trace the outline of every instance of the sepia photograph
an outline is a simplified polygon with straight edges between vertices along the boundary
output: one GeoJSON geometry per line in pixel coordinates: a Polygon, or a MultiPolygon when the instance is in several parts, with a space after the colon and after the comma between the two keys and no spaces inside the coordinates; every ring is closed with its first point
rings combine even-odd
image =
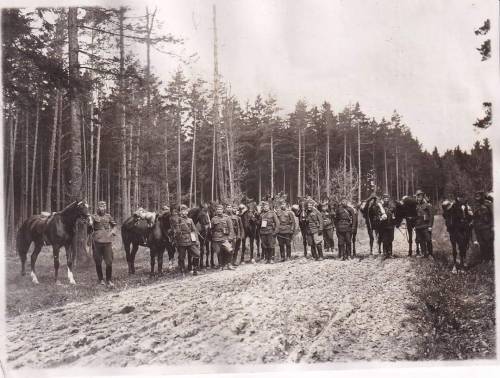
{"type": "Polygon", "coordinates": [[[1,371],[4,376],[80,376],[136,374],[243,373],[315,369],[332,370],[448,366],[498,366],[494,223],[500,137],[494,116],[499,94],[499,1],[391,0],[173,0],[144,2],[1,2],[2,118],[2,250],[1,371]]]}

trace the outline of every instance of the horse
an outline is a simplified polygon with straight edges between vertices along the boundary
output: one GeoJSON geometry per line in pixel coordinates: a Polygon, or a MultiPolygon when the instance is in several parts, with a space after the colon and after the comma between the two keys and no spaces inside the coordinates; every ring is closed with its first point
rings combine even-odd
{"type": "Polygon", "coordinates": [[[89,213],[89,206],[85,200],[72,202],[61,211],[50,214],[48,213],[34,215],[27,219],[21,226],[17,233],[16,240],[16,248],[21,260],[21,275],[25,275],[25,265],[28,251],[32,243],[34,243],[34,249],[31,255],[31,278],[34,284],[38,284],[39,282],[35,272],[35,266],[38,255],[44,245],[52,245],[54,262],[55,276],[55,282],[58,283],[59,257],[59,249],[64,246],[66,252],[68,276],[70,284],[76,284],[73,273],[73,263],[78,252],[82,248],[86,250],[85,246],[78,242],[87,239],[78,237],[79,231],[87,233],[86,226],[90,222],[89,213]]]}
{"type": "Polygon", "coordinates": [[[292,211],[298,219],[299,228],[302,236],[303,245],[304,249],[304,256],[307,256],[307,239],[306,235],[307,231],[307,223],[306,219],[305,202],[300,200],[299,204],[297,204],[293,205],[291,209],[292,211]]]}
{"type": "Polygon", "coordinates": [[[250,261],[254,260],[254,240],[257,247],[257,258],[260,259],[260,215],[258,209],[255,202],[252,202],[247,205],[247,208],[241,215],[240,213],[242,224],[243,224],[244,234],[242,240],[242,248],[241,261],[244,262],[244,260],[246,249],[246,241],[248,237],[250,244],[250,261]]]}
{"type": "Polygon", "coordinates": [[[171,228],[170,223],[170,215],[166,213],[164,214],[156,214],[153,225],[150,225],[147,220],[133,215],[127,218],[123,223],[121,227],[122,242],[125,250],[129,274],[135,274],[135,257],[139,246],[149,247],[150,251],[150,255],[151,259],[150,264],[150,276],[155,276],[155,263],[157,259],[157,274],[160,275],[163,273],[163,257],[165,249],[169,248],[170,241],[169,236],[169,232],[171,228]]]}
{"type": "MultiPolygon", "coordinates": [[[[408,255],[412,256],[413,235],[417,216],[417,202],[415,197],[411,196],[404,196],[400,201],[396,201],[395,220],[395,224],[398,229],[401,226],[403,219],[405,220],[407,232],[407,239],[409,246],[408,255]]],[[[419,255],[420,253],[419,246],[416,242],[416,254],[419,255]]]]}
{"type": "MultiPolygon", "coordinates": [[[[199,268],[203,270],[204,264],[204,256],[206,253],[206,260],[205,267],[209,267],[209,255],[210,259],[211,267],[214,267],[213,251],[210,250],[210,240],[209,240],[211,224],[210,219],[210,209],[206,204],[201,206],[190,209],[188,213],[188,217],[192,219],[194,223],[198,230],[198,235],[200,243],[200,251],[199,268]]],[[[191,259],[188,258],[188,270],[191,270],[191,266],[192,264],[191,259]]]]}
{"type": "Polygon", "coordinates": [[[377,199],[369,199],[366,201],[362,201],[360,205],[360,209],[365,221],[369,238],[370,246],[370,255],[373,254],[373,244],[376,236],[377,240],[378,250],[378,254],[381,254],[381,247],[382,241],[379,227],[380,225],[380,217],[382,213],[381,205],[378,203],[377,199]]]}
{"type": "Polygon", "coordinates": [[[459,252],[460,262],[459,267],[465,268],[466,253],[469,247],[472,233],[472,211],[470,207],[467,203],[460,203],[453,201],[444,200],[442,203],[443,215],[449,235],[452,248],[454,268],[453,269],[456,273],[457,259],[457,246],[459,252]]]}

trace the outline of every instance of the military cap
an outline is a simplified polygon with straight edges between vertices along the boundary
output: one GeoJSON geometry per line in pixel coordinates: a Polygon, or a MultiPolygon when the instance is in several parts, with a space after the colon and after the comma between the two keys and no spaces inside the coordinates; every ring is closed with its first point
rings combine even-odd
{"type": "Polygon", "coordinates": [[[214,207],[217,209],[222,208],[220,209],[224,209],[223,205],[222,204],[218,204],[214,207]]]}
{"type": "Polygon", "coordinates": [[[422,190],[418,189],[415,194],[415,196],[422,195],[424,195],[424,192],[422,190]]]}
{"type": "Polygon", "coordinates": [[[100,206],[104,205],[105,206],[108,204],[104,201],[99,201],[97,205],[100,206]]]}
{"type": "Polygon", "coordinates": [[[183,204],[181,205],[180,206],[180,211],[183,211],[188,209],[189,208],[185,205],[183,204]]]}
{"type": "Polygon", "coordinates": [[[261,205],[260,203],[261,206],[268,205],[270,204],[266,201],[261,201],[261,205]]]}
{"type": "Polygon", "coordinates": [[[390,195],[388,193],[384,193],[382,196],[382,198],[390,198],[390,195]]]}

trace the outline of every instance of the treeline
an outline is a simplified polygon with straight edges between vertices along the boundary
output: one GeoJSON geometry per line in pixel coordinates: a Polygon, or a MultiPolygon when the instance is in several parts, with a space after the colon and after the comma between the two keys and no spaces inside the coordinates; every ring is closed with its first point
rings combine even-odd
{"type": "MultiPolygon", "coordinates": [[[[168,82],[162,83],[150,68],[150,51],[155,48],[167,52],[170,46],[182,43],[181,38],[171,35],[157,35],[156,10],[145,9],[143,17],[128,17],[128,9],[79,8],[61,9],[2,10],[4,110],[4,165],[8,231],[11,236],[17,225],[34,212],[59,210],[74,198],[86,197],[93,207],[101,198],[109,202],[114,217],[121,219],[139,205],[153,210],[168,202],[194,204],[213,200],[238,201],[245,197],[257,200],[281,192],[286,193],[294,202],[299,196],[310,195],[318,199],[344,194],[357,201],[367,195],[369,180],[373,179],[379,188],[397,199],[422,187],[435,202],[459,187],[467,191],[480,188],[492,189],[491,150],[487,140],[476,144],[470,153],[456,149],[441,156],[436,151],[426,152],[396,111],[379,121],[365,114],[358,103],[342,106],[325,102],[316,106],[300,99],[292,113],[284,115],[276,98],[258,95],[252,102],[240,103],[220,76],[209,82],[184,76],[183,64],[168,82]],[[146,51],[145,63],[136,53],[140,48],[146,51]]],[[[177,59],[166,53],[165,59],[177,59]]]]}

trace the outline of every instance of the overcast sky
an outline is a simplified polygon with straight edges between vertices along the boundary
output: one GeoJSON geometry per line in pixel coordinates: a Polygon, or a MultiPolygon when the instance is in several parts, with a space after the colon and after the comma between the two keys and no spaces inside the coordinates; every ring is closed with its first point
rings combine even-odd
{"type": "MultiPolygon", "coordinates": [[[[477,132],[472,125],[476,118],[483,115],[482,101],[495,101],[500,84],[498,72],[498,0],[265,0],[167,0],[158,3],[158,17],[163,24],[162,30],[183,38],[182,55],[198,54],[198,60],[185,70],[188,77],[200,76],[211,82],[213,69],[212,3],[217,5],[220,73],[242,103],[254,100],[257,94],[276,96],[284,114],[291,112],[298,99],[303,98],[310,104],[320,105],[326,99],[337,112],[350,102],[358,101],[366,114],[379,120],[384,116],[388,119],[396,108],[414,134],[428,151],[437,146],[440,152],[458,145],[468,150],[477,139],[493,136],[492,130],[477,132]],[[492,39],[493,57],[484,63],[476,49],[488,37],[492,39]],[[486,18],[491,18],[492,28],[487,37],[475,35],[474,30],[481,26],[486,18]]],[[[153,71],[166,82],[181,64],[177,59],[152,51],[153,71]]],[[[155,1],[127,1],[132,10],[129,15],[144,14],[146,4],[154,7],[155,1]]],[[[106,6],[118,6],[121,2],[108,1],[99,3],[106,6]]],[[[138,46],[135,52],[144,54],[144,46],[138,46]]],[[[89,1],[76,1],[80,6],[89,1]]]]}
{"type": "MultiPolygon", "coordinates": [[[[212,28],[212,3],[217,5],[220,73],[231,85],[232,91],[242,102],[254,99],[257,94],[274,94],[285,113],[291,112],[299,97],[311,104],[319,105],[325,100],[329,101],[336,112],[350,102],[359,101],[364,112],[377,118],[389,117],[395,108],[428,151],[436,145],[441,152],[457,145],[468,148],[479,138],[490,136],[491,132],[474,132],[472,124],[482,113],[482,101],[493,101],[498,82],[497,29],[498,1],[376,0],[225,0],[218,1],[182,0],[161,2],[158,15],[163,22],[163,29],[184,38],[186,42],[183,48],[186,54],[198,52],[198,61],[187,70],[187,74],[199,75],[210,80],[213,71],[212,28]],[[476,49],[486,37],[477,37],[474,32],[488,17],[492,22],[493,58],[483,63],[476,49]]],[[[153,52],[152,62],[155,72],[166,81],[180,64],[169,57],[153,52]]]]}

